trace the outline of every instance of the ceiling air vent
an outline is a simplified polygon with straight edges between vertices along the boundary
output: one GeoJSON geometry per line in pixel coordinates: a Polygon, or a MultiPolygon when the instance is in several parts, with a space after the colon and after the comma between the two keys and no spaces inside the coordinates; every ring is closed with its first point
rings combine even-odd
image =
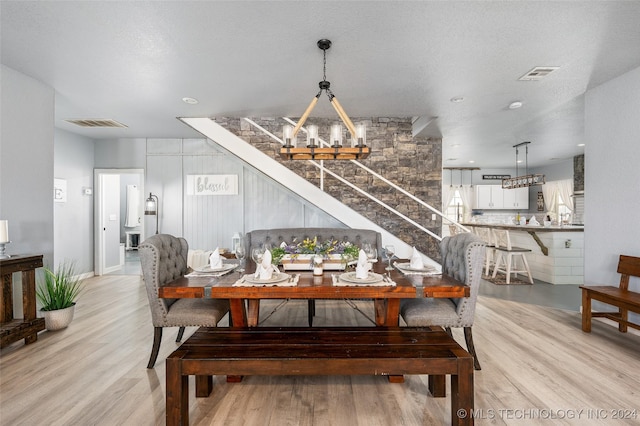
{"type": "Polygon", "coordinates": [[[526,73],[526,74],[519,78],[520,81],[538,81],[542,79],[555,70],[560,67],[554,66],[550,66],[546,67],[538,66],[540,67],[535,67],[531,70],[526,73]]]}
{"type": "Polygon", "coordinates": [[[109,127],[114,128],[112,127],[124,128],[129,127],[112,119],[71,119],[66,121],[81,127],[109,127]]]}

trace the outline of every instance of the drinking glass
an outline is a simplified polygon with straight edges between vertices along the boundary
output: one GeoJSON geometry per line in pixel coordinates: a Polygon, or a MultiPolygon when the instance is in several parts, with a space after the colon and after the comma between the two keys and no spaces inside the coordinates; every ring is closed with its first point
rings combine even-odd
{"type": "Polygon", "coordinates": [[[251,253],[252,258],[256,264],[256,269],[262,262],[263,256],[265,251],[264,247],[259,247],[261,248],[254,248],[252,251],[252,255],[251,253]]]}
{"type": "Polygon", "coordinates": [[[377,249],[369,243],[363,243],[362,245],[362,249],[365,253],[367,256],[368,261],[373,262],[376,258],[377,260],[377,249]]]}
{"type": "Polygon", "coordinates": [[[391,261],[394,256],[395,252],[395,247],[392,245],[388,245],[386,246],[385,247],[385,256],[388,260],[388,265],[385,269],[385,270],[390,271],[394,269],[391,265],[391,261]]]}
{"type": "Polygon", "coordinates": [[[372,247],[370,243],[366,242],[363,242],[361,246],[361,249],[367,254],[371,251],[372,247]]]}
{"type": "Polygon", "coordinates": [[[246,257],[246,250],[244,245],[242,241],[238,242],[237,241],[234,251],[235,255],[239,262],[239,266],[237,270],[237,271],[241,273],[245,271],[244,265],[244,261],[246,257]]]}

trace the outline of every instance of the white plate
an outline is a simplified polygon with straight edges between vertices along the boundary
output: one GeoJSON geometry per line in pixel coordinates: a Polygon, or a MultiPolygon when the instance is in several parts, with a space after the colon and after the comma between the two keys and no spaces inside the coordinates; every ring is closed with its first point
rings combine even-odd
{"type": "Polygon", "coordinates": [[[397,263],[397,261],[394,265],[399,269],[414,272],[420,272],[427,273],[436,272],[436,268],[431,266],[426,266],[423,268],[412,268],[409,263],[397,263]]]}
{"type": "Polygon", "coordinates": [[[340,275],[339,278],[343,281],[353,283],[374,283],[378,282],[383,281],[383,276],[376,273],[368,272],[368,276],[364,279],[360,279],[356,277],[356,272],[348,272],[340,275]]]}
{"type": "Polygon", "coordinates": [[[270,284],[282,282],[288,280],[290,277],[290,275],[285,273],[276,273],[274,272],[271,278],[267,280],[253,277],[255,275],[245,275],[245,281],[255,284],[270,284]]]}
{"type": "Polygon", "coordinates": [[[196,272],[207,273],[222,272],[227,271],[234,268],[239,265],[233,264],[223,264],[223,266],[219,268],[211,268],[210,265],[206,265],[206,266],[194,269],[196,272]]]}

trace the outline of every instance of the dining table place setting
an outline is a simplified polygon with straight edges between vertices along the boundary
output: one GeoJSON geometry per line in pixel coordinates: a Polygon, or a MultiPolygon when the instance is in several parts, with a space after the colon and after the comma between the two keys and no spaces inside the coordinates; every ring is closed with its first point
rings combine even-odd
{"type": "Polygon", "coordinates": [[[299,277],[299,274],[295,274],[291,275],[284,272],[280,272],[276,266],[272,264],[272,256],[270,250],[265,250],[256,266],[256,271],[252,274],[247,274],[243,276],[232,285],[238,287],[275,286],[286,286],[290,287],[297,286],[299,277]]]}
{"type": "Polygon", "coordinates": [[[300,274],[289,274],[282,272],[275,272],[268,278],[264,278],[256,277],[255,274],[248,274],[244,275],[233,284],[234,287],[262,287],[267,286],[290,287],[294,287],[298,285],[300,274]]]}
{"type": "Polygon", "coordinates": [[[417,249],[413,247],[412,255],[409,262],[394,262],[394,267],[406,275],[412,275],[433,276],[442,274],[441,269],[439,269],[434,266],[429,265],[425,265],[420,254],[417,249]]]}
{"type": "Polygon", "coordinates": [[[361,286],[395,286],[396,284],[389,276],[376,273],[371,271],[372,265],[367,255],[364,250],[360,250],[357,263],[354,271],[347,272],[332,275],[332,282],[334,286],[352,286],[356,285],[361,286]]]}
{"type": "Polygon", "coordinates": [[[223,258],[220,253],[219,248],[216,248],[211,254],[207,265],[192,269],[194,270],[185,276],[188,277],[219,277],[228,274],[237,268],[239,264],[233,263],[224,263],[223,258]]]}

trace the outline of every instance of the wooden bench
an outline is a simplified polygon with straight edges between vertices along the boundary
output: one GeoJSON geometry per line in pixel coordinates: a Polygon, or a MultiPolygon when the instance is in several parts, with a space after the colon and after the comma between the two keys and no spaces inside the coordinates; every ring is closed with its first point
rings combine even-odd
{"type": "Polygon", "coordinates": [[[472,410],[474,406],[473,357],[461,347],[443,329],[426,327],[422,328],[405,327],[399,328],[367,327],[297,328],[200,328],[166,359],[166,422],[168,426],[189,424],[188,375],[196,375],[196,396],[209,396],[212,390],[212,375],[382,375],[429,374],[429,388],[435,396],[445,396],[445,375],[451,375],[451,425],[473,425],[472,410]]]}
{"type": "Polygon", "coordinates": [[[640,313],[640,293],[628,290],[629,282],[631,276],[640,277],[640,258],[630,256],[620,255],[617,272],[621,274],[619,287],[611,286],[579,286],[582,290],[582,330],[586,332],[591,332],[591,322],[592,317],[603,317],[618,322],[620,332],[627,332],[627,327],[631,327],[640,330],[640,325],[633,323],[628,320],[628,311],[640,313]],[[593,299],[611,305],[618,307],[618,311],[608,312],[592,312],[591,303],[593,299]]]}

